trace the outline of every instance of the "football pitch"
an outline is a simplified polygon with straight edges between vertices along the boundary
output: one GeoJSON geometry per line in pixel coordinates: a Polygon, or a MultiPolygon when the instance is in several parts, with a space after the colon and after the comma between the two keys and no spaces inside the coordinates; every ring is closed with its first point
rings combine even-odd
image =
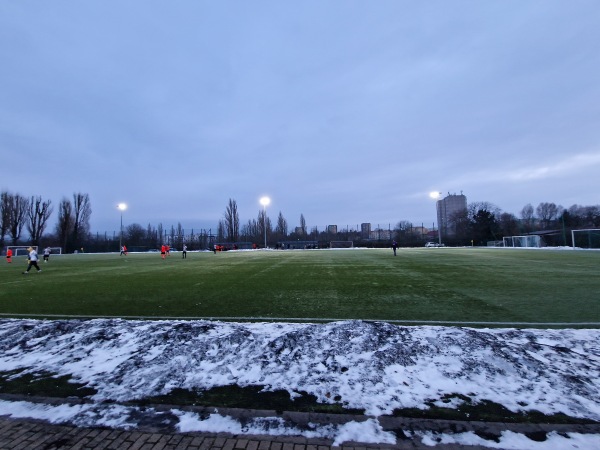
{"type": "Polygon", "coordinates": [[[417,248],[399,250],[396,258],[390,249],[314,250],[211,252],[189,252],[185,260],[178,251],[163,260],[159,253],[119,254],[92,254],[52,255],[47,265],[40,261],[41,273],[21,274],[26,267],[26,256],[15,257],[11,265],[3,261],[0,267],[0,317],[67,318],[117,317],[122,318],[243,320],[258,321],[297,321],[310,322],[353,319],[386,321],[405,325],[437,325],[564,328],[569,327],[600,328],[600,252],[550,249],[417,248]]]}

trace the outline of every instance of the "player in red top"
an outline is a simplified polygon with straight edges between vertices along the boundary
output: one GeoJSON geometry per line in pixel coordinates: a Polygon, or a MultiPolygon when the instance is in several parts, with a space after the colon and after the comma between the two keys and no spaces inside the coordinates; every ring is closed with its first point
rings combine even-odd
{"type": "Polygon", "coordinates": [[[163,244],[161,247],[161,258],[164,259],[165,259],[166,253],[166,246],[163,244]]]}
{"type": "Polygon", "coordinates": [[[7,251],[6,255],[7,263],[12,263],[12,258],[13,254],[12,249],[8,248],[7,251]]]}

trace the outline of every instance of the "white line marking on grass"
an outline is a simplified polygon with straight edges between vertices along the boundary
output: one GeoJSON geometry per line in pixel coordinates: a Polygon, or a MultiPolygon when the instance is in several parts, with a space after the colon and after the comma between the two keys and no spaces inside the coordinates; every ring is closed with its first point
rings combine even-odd
{"type": "Polygon", "coordinates": [[[116,319],[139,320],[202,320],[225,321],[255,321],[278,322],[333,322],[355,320],[361,320],[367,322],[384,322],[396,324],[435,325],[447,325],[458,326],[462,325],[515,326],[586,326],[600,327],[600,322],[511,322],[471,321],[451,321],[429,320],[402,320],[368,319],[328,318],[313,318],[307,317],[301,318],[279,317],[254,317],[232,316],[137,316],[80,315],[42,314],[22,314],[0,313],[0,317],[51,318],[82,319],[116,319]]]}

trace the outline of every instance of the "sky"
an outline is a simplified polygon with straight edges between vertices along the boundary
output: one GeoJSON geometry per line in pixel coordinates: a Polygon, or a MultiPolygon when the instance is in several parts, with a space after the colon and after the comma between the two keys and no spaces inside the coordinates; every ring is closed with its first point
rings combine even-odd
{"type": "Polygon", "coordinates": [[[507,427],[496,440],[476,435],[476,421],[469,432],[435,431],[433,425],[412,427],[405,422],[400,425],[389,420],[395,408],[429,409],[428,404],[453,409],[490,401],[516,412],[536,411],[598,421],[600,417],[600,329],[481,329],[433,326],[405,327],[381,322],[343,321],[323,324],[259,323],[239,323],[201,320],[184,321],[103,319],[89,320],[56,320],[0,319],[0,373],[61,375],[96,392],[83,402],[51,404],[45,399],[0,398],[0,416],[27,417],[82,426],[103,426],[132,429],[145,424],[181,432],[198,431],[246,434],[298,435],[331,439],[335,446],[347,441],[392,444],[406,436],[432,446],[443,442],[508,449],[600,448],[600,435],[596,432],[563,433],[566,429],[545,424],[546,440],[529,439],[519,424],[507,427]],[[128,401],[148,399],[179,389],[198,391],[229,385],[262,386],[264,391],[287,391],[292,399],[312,394],[319,403],[341,402],[345,407],[364,410],[363,422],[350,415],[345,423],[312,415],[304,425],[287,414],[242,419],[218,408],[171,407],[158,411],[151,406],[137,407],[128,401]]]}
{"type": "Polygon", "coordinates": [[[386,228],[402,221],[433,226],[437,216],[430,192],[465,194],[468,202],[488,202],[518,217],[524,205],[551,202],[562,206],[599,204],[597,174],[600,167],[600,49],[600,4],[596,1],[445,1],[415,2],[391,0],[278,2],[274,1],[85,1],[0,0],[0,130],[1,190],[53,201],[55,222],[59,201],[81,191],[91,196],[91,231],[118,231],[121,215],[116,205],[125,201],[124,226],[132,223],[214,229],[223,217],[229,199],[236,200],[242,225],[258,216],[264,194],[272,198],[266,214],[275,222],[280,211],[292,230],[304,215],[308,227],[334,225],[351,228],[365,222],[386,228]]]}

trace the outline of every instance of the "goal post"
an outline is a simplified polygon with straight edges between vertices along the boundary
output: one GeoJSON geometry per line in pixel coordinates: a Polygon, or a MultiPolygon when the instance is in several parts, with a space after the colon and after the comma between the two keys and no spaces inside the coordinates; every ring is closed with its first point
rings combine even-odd
{"type": "Polygon", "coordinates": [[[38,246],[32,245],[18,245],[14,246],[6,246],[6,250],[7,252],[10,248],[12,251],[13,257],[22,256],[26,256],[30,253],[29,252],[28,248],[32,248],[38,252],[38,246]]]}
{"type": "Polygon", "coordinates": [[[573,248],[579,247],[580,248],[596,249],[600,248],[600,229],[580,229],[578,230],[571,230],[572,244],[573,248]]]}
{"type": "Polygon", "coordinates": [[[504,247],[538,248],[542,246],[541,239],[539,235],[526,235],[524,236],[514,236],[504,237],[503,240],[504,247]]]}

